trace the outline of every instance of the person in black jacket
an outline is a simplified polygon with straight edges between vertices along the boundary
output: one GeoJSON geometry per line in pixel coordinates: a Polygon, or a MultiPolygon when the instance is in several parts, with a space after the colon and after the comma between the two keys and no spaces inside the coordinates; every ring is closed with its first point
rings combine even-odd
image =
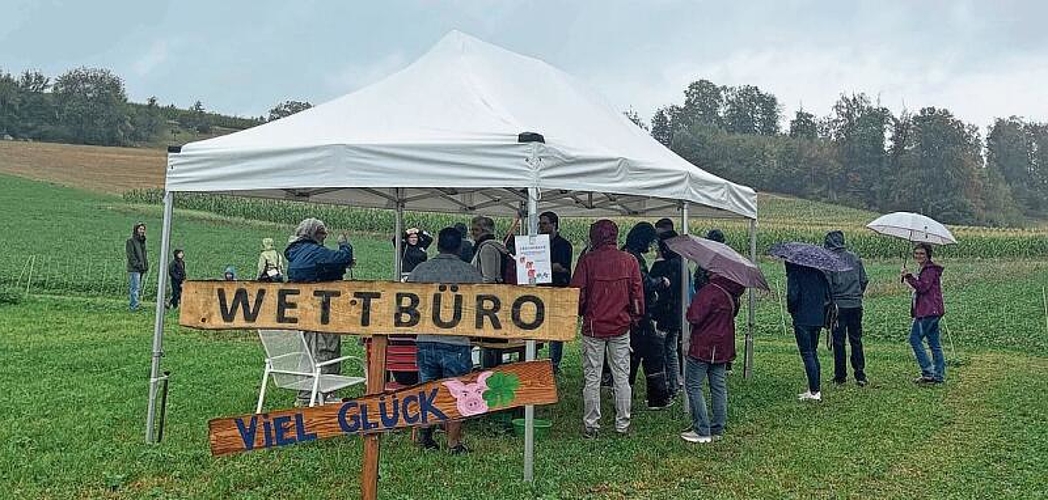
{"type": "Polygon", "coordinates": [[[809,389],[797,396],[801,400],[821,401],[820,380],[820,365],[817,353],[820,333],[826,322],[826,311],[831,302],[831,291],[828,279],[822,271],[809,267],[797,265],[786,262],[787,294],[787,308],[792,318],[797,346],[803,362],[809,389]]]}
{"type": "Polygon", "coordinates": [[[666,291],[671,285],[669,278],[650,276],[644,255],[658,239],[654,226],[646,221],[635,225],[627,235],[625,244],[622,249],[636,258],[640,268],[645,299],[645,314],[631,329],[631,357],[630,384],[634,384],[639,369],[642,364],[646,375],[648,409],[660,410],[669,406],[672,402],[666,381],[665,362],[665,337],[656,329],[651,312],[655,305],[659,291],[666,291]]]}
{"type": "Polygon", "coordinates": [[[433,240],[432,236],[428,233],[417,228],[409,228],[402,236],[401,272],[405,274],[414,270],[417,265],[428,260],[427,248],[432,244],[433,240]]]}
{"type": "Polygon", "coordinates": [[[653,278],[666,278],[669,282],[669,286],[659,292],[652,313],[657,330],[664,338],[665,366],[667,386],[671,399],[679,392],[682,382],[680,369],[681,367],[679,353],[681,334],[682,296],[681,298],[682,272],[681,257],[666,246],[665,239],[677,236],[673,230],[661,234],[657,245],[658,255],[649,272],[653,278]]]}
{"type": "Polygon", "coordinates": [[[146,227],[144,223],[138,222],[133,227],[131,236],[126,242],[125,246],[129,279],[130,296],[129,307],[130,311],[134,312],[138,310],[140,303],[140,296],[143,278],[147,275],[149,268],[146,243],[146,227]]]}
{"type": "Polygon", "coordinates": [[[170,301],[166,307],[170,309],[179,307],[182,291],[182,285],[186,278],[186,274],[184,258],[184,252],[180,249],[176,249],[173,253],[173,259],[169,265],[168,269],[168,273],[171,280],[172,294],[170,301]]]}

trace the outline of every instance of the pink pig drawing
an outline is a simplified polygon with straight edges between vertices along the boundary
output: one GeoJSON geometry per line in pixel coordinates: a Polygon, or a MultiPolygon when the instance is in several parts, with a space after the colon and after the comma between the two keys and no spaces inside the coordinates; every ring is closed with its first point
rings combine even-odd
{"type": "Polygon", "coordinates": [[[490,409],[483,397],[483,393],[488,389],[486,381],[494,372],[487,371],[480,374],[474,383],[465,384],[459,380],[451,380],[443,382],[456,401],[456,406],[459,413],[463,416],[471,416],[485,413],[490,409]]]}

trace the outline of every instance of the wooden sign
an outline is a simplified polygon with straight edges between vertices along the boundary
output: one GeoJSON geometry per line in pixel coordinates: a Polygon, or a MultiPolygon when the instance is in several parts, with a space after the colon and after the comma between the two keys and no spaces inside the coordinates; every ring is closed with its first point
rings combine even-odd
{"type": "Polygon", "coordinates": [[[379,281],[344,281],[305,284],[213,281],[189,281],[184,284],[179,323],[184,326],[200,329],[288,329],[356,335],[399,334],[425,334],[536,340],[574,340],[578,305],[578,290],[573,288],[528,287],[505,285],[449,285],[402,283],[379,281]]]}
{"type": "Polygon", "coordinates": [[[551,362],[545,360],[510,364],[460,377],[430,382],[392,392],[328,405],[227,418],[212,419],[209,423],[209,439],[212,454],[216,456],[276,447],[347,435],[377,433],[410,426],[435,425],[448,421],[476,417],[493,411],[529,405],[553,404],[558,400],[551,362]]]}

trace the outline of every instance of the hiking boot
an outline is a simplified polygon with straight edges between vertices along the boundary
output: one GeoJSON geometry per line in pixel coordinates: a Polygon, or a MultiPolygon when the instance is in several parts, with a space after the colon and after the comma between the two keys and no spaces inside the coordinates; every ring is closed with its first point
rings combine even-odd
{"type": "Polygon", "coordinates": [[[464,443],[460,443],[449,449],[449,453],[452,455],[464,455],[470,453],[470,449],[463,444],[464,443]]]}
{"type": "Polygon", "coordinates": [[[922,375],[922,376],[916,378],[912,381],[916,384],[930,384],[935,383],[935,379],[933,377],[927,376],[922,375]]]}
{"type": "Polygon", "coordinates": [[[805,391],[805,392],[798,395],[798,399],[802,401],[821,401],[821,392],[817,392],[813,393],[809,391],[805,391]]]}
{"type": "Polygon", "coordinates": [[[834,384],[838,386],[842,386],[842,385],[846,384],[846,379],[836,379],[836,377],[833,381],[834,384]]]}
{"type": "Polygon", "coordinates": [[[582,432],[583,439],[592,440],[598,438],[598,429],[594,428],[585,428],[582,432]]]}
{"type": "Polygon", "coordinates": [[[630,429],[631,428],[628,427],[621,429],[616,429],[615,431],[618,436],[625,437],[630,435],[630,429]]]}
{"type": "Polygon", "coordinates": [[[698,434],[692,430],[680,434],[681,439],[691,443],[713,443],[713,437],[709,436],[703,436],[698,434]]]}

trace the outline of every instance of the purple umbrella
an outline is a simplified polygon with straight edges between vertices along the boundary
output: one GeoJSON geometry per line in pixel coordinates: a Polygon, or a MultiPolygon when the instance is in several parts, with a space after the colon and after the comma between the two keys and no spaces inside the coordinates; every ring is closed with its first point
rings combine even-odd
{"type": "Polygon", "coordinates": [[[775,244],[767,254],[782,258],[787,262],[797,265],[814,268],[824,271],[844,271],[851,270],[852,266],[843,261],[834,253],[822,247],[810,244],[797,242],[775,244]]]}
{"type": "Polygon", "coordinates": [[[722,276],[746,287],[770,290],[768,285],[758,266],[724,244],[690,235],[684,235],[666,239],[666,245],[673,251],[696,263],[712,274],[722,276]]]}

